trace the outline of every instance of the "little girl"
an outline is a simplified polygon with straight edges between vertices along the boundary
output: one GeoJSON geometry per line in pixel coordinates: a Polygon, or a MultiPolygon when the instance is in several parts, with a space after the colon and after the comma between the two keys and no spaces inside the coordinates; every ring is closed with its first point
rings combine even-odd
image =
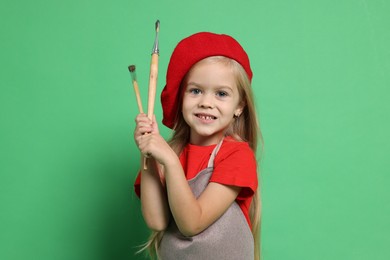
{"type": "Polygon", "coordinates": [[[170,141],[166,142],[160,134],[155,118],[151,120],[144,114],[139,114],[136,118],[135,141],[142,155],[147,158],[147,168],[140,172],[135,183],[135,190],[141,201],[142,212],[147,225],[154,232],[147,246],[161,259],[245,259],[259,259],[259,243],[258,239],[260,212],[260,205],[257,194],[258,182],[256,156],[257,140],[260,135],[251,87],[252,73],[248,56],[239,43],[230,36],[205,32],[201,32],[184,39],[177,45],[171,57],[167,73],[166,84],[161,96],[163,112],[163,124],[174,130],[170,141]]]}

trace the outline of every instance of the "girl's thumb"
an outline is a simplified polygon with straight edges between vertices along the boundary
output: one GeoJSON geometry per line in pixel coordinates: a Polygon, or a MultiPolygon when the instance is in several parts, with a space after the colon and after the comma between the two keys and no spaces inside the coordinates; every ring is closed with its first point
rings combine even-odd
{"type": "Polygon", "coordinates": [[[153,118],[152,122],[153,132],[155,133],[159,133],[158,125],[157,123],[155,114],[153,114],[153,118]]]}

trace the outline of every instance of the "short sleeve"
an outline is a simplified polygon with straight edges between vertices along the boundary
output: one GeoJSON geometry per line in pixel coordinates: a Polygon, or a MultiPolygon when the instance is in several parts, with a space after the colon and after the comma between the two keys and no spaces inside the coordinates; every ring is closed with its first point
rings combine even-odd
{"type": "Polygon", "coordinates": [[[226,142],[226,149],[221,149],[215,158],[214,171],[210,181],[226,185],[241,187],[242,189],[237,198],[239,200],[243,200],[253,195],[257,189],[258,185],[257,168],[256,159],[254,153],[247,143],[241,142],[226,142]]]}
{"type": "Polygon", "coordinates": [[[141,176],[141,172],[139,172],[137,177],[134,183],[134,190],[137,196],[140,197],[140,192],[141,176]]]}

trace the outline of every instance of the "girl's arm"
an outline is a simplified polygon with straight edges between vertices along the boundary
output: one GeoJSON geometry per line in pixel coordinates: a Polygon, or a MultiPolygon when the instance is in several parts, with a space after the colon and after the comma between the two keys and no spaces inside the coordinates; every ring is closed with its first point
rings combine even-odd
{"type": "MultiPolygon", "coordinates": [[[[166,192],[165,188],[162,183],[160,178],[161,172],[161,166],[152,158],[147,159],[147,169],[141,169],[141,175],[140,194],[142,214],[146,223],[149,228],[155,231],[160,231],[165,229],[169,221],[169,210],[166,192]]],[[[138,146],[141,145],[139,141],[141,138],[149,133],[156,133],[156,130],[153,130],[153,126],[145,114],[141,114],[136,117],[136,128],[134,132],[134,138],[138,146]]],[[[144,156],[141,156],[141,161],[140,165],[143,166],[144,162],[144,156]]]]}
{"type": "Polygon", "coordinates": [[[227,210],[237,197],[241,190],[239,187],[223,185],[218,183],[210,182],[204,191],[198,199],[195,198],[189,186],[179,162],[171,162],[165,166],[165,174],[168,198],[171,211],[177,225],[182,234],[186,236],[193,236],[203,231],[220,217],[227,210]]]}
{"type": "MultiPolygon", "coordinates": [[[[146,223],[149,228],[155,231],[161,231],[165,229],[168,224],[169,220],[169,209],[167,199],[166,191],[161,182],[159,171],[159,167],[154,159],[150,158],[147,161],[147,169],[142,169],[141,174],[141,207],[143,216],[146,223]]],[[[141,156],[141,161],[140,165],[143,165],[143,156],[141,156]]]]}

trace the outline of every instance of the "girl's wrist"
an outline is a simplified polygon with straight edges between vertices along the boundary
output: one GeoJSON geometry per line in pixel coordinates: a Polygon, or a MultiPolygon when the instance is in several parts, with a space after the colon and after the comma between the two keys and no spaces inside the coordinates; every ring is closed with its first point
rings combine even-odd
{"type": "Polygon", "coordinates": [[[170,169],[179,166],[181,166],[180,160],[179,159],[175,152],[173,150],[171,151],[172,155],[166,157],[169,158],[165,161],[160,163],[164,166],[165,169],[170,169]]]}

